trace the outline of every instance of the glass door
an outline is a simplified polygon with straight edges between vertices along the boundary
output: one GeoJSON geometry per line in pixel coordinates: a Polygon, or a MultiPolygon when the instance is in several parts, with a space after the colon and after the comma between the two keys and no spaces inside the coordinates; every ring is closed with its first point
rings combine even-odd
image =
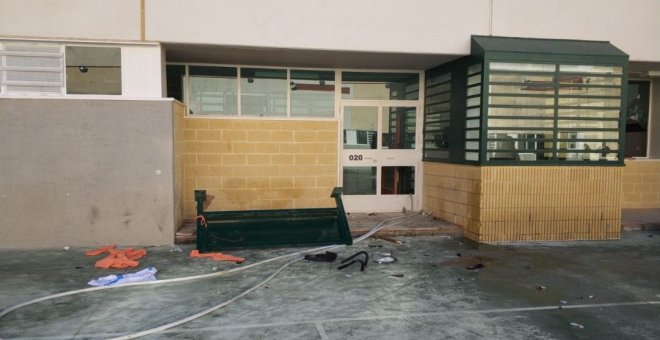
{"type": "Polygon", "coordinates": [[[364,103],[353,102],[341,105],[342,136],[340,170],[344,194],[343,199],[348,212],[389,212],[407,210],[415,210],[419,208],[418,198],[419,186],[421,184],[419,167],[421,160],[420,144],[418,140],[419,107],[398,104],[391,101],[366,102],[364,103]]]}

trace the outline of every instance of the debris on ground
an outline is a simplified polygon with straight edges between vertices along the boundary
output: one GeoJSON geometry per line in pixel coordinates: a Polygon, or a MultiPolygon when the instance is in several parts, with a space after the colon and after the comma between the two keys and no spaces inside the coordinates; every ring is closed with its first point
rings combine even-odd
{"type": "Polygon", "coordinates": [[[542,285],[537,285],[536,288],[536,290],[540,292],[546,290],[547,288],[546,286],[542,285]]]}
{"type": "Polygon", "coordinates": [[[655,235],[652,234],[648,235],[648,237],[655,237],[653,236],[655,235]]]}
{"type": "Polygon", "coordinates": [[[389,242],[394,243],[400,245],[404,242],[401,241],[393,238],[382,236],[374,236],[374,239],[380,239],[389,242]]]}
{"type": "Polygon", "coordinates": [[[157,273],[157,269],[153,267],[149,267],[134,273],[120,274],[115,274],[97,278],[92,280],[88,282],[88,285],[95,286],[107,286],[127,283],[131,282],[154,281],[156,280],[155,274],[157,273]]]}
{"type": "Polygon", "coordinates": [[[472,266],[466,267],[467,270],[475,270],[480,269],[485,267],[486,266],[480,263],[479,263],[477,264],[476,264],[472,266]]]}
{"type": "Polygon", "coordinates": [[[169,251],[172,252],[183,252],[183,250],[180,246],[176,245],[171,245],[169,251]]]}
{"type": "Polygon", "coordinates": [[[110,254],[105,258],[99,260],[95,263],[95,267],[107,269],[112,268],[119,269],[131,267],[136,267],[140,264],[137,260],[145,256],[147,253],[145,249],[136,249],[130,248],[120,249],[116,249],[116,243],[111,245],[105,246],[85,252],[85,256],[96,256],[107,252],[110,254]]]}
{"type": "Polygon", "coordinates": [[[304,256],[304,260],[310,261],[323,262],[333,262],[337,259],[337,254],[333,252],[327,251],[323,254],[308,254],[304,256]]]}
{"type": "Polygon", "coordinates": [[[589,294],[588,299],[593,299],[594,297],[594,295],[590,295],[589,294]]]}
{"type": "Polygon", "coordinates": [[[359,263],[361,264],[360,271],[364,271],[368,263],[369,257],[368,253],[364,251],[359,251],[347,258],[341,261],[342,265],[341,265],[336,269],[340,270],[344,269],[350,266],[355,263],[359,263]],[[356,257],[360,256],[360,255],[364,255],[365,259],[363,260],[356,257]]]}
{"type": "Polygon", "coordinates": [[[456,255],[457,257],[461,257],[463,255],[461,253],[457,253],[456,255]]]}
{"type": "Polygon", "coordinates": [[[397,261],[397,259],[390,254],[392,253],[383,253],[377,252],[373,254],[373,261],[374,261],[380,264],[388,263],[392,263],[397,261]]]}
{"type": "Polygon", "coordinates": [[[374,247],[382,248],[383,246],[382,244],[378,243],[371,243],[367,246],[370,248],[376,248],[374,247]]]}
{"type": "Polygon", "coordinates": [[[70,246],[66,246],[62,248],[62,249],[66,251],[70,250],[70,246]]]}
{"type": "Polygon", "coordinates": [[[576,327],[574,328],[584,329],[584,326],[581,324],[573,322],[572,323],[571,321],[570,326],[576,327]]]}
{"type": "Polygon", "coordinates": [[[376,213],[368,213],[368,216],[376,216],[376,213]]]}
{"type": "Polygon", "coordinates": [[[560,303],[562,304],[566,304],[569,303],[565,300],[560,300],[560,303]]]}
{"type": "Polygon", "coordinates": [[[404,276],[404,274],[395,274],[391,275],[392,277],[403,278],[404,276]]]}
{"type": "Polygon", "coordinates": [[[448,260],[441,262],[442,265],[452,267],[470,268],[474,267],[475,268],[470,270],[478,269],[482,268],[491,263],[496,262],[496,259],[494,258],[483,256],[460,256],[457,258],[448,260]]]}
{"type": "Polygon", "coordinates": [[[245,258],[237,257],[225,254],[218,252],[200,253],[199,250],[194,249],[196,250],[192,250],[189,256],[192,258],[209,258],[215,261],[225,261],[234,262],[239,264],[245,261],[245,258]]]}

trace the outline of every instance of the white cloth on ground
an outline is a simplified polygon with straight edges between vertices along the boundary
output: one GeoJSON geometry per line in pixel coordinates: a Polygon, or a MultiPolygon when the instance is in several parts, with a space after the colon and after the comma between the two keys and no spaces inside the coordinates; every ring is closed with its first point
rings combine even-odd
{"type": "Polygon", "coordinates": [[[110,275],[91,280],[87,283],[92,286],[106,286],[119,284],[132,282],[149,281],[153,281],[157,280],[155,276],[157,269],[153,267],[149,267],[134,273],[118,274],[114,275],[110,275]]]}

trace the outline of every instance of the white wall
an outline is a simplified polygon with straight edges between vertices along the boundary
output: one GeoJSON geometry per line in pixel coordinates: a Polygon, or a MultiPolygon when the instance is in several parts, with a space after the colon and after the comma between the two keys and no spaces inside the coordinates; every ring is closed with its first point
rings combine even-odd
{"type": "Polygon", "coordinates": [[[146,0],[146,39],[168,42],[181,42],[248,46],[390,52],[465,54],[469,51],[471,34],[488,34],[489,22],[489,0],[359,0],[298,0],[276,1],[250,0],[187,0],[146,0]]]}
{"type": "Polygon", "coordinates": [[[163,97],[163,74],[161,46],[123,46],[122,51],[122,95],[129,97],[163,97]]]}
{"type": "Polygon", "coordinates": [[[494,0],[493,13],[493,35],[542,38],[593,40],[604,40],[610,42],[630,55],[630,59],[636,61],[660,61],[660,0],[500,0],[494,0]]]}
{"type": "Polygon", "coordinates": [[[172,42],[267,47],[393,52],[452,54],[469,54],[469,35],[495,35],[521,37],[602,40],[610,41],[630,55],[634,61],[660,61],[660,0],[492,0],[492,19],[491,14],[491,0],[413,0],[409,1],[391,0],[299,0],[277,1],[245,0],[188,0],[146,0],[146,35],[148,39],[164,42],[172,42]]]}
{"type": "Polygon", "coordinates": [[[115,39],[128,40],[140,40],[140,0],[0,0],[0,36],[25,36],[43,38],[115,39]]]}

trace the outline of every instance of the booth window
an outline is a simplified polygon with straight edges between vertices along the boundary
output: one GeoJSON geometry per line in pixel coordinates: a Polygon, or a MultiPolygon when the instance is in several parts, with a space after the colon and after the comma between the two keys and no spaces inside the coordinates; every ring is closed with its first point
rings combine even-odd
{"type": "Polygon", "coordinates": [[[451,131],[450,126],[451,88],[451,72],[441,72],[437,74],[427,73],[425,88],[424,123],[424,159],[430,160],[449,159],[450,135],[451,131]]]}
{"type": "Polygon", "coordinates": [[[89,94],[112,95],[122,95],[121,66],[121,48],[113,47],[66,46],[65,50],[66,68],[66,90],[67,94],[89,94]]]}
{"type": "Polygon", "coordinates": [[[491,62],[488,92],[488,144],[487,160],[492,161],[619,161],[619,145],[622,67],[609,65],[581,65],[546,63],[523,63],[491,62]]]}
{"type": "Polygon", "coordinates": [[[623,165],[623,138],[627,122],[643,125],[645,108],[640,104],[649,102],[643,84],[631,84],[627,91],[640,93],[626,103],[623,101],[626,90],[628,56],[609,42],[472,36],[472,54],[427,71],[424,125],[424,161],[492,165],[623,165]],[[449,87],[440,92],[439,83],[449,87]],[[436,81],[442,77],[443,82],[436,81]]]}

